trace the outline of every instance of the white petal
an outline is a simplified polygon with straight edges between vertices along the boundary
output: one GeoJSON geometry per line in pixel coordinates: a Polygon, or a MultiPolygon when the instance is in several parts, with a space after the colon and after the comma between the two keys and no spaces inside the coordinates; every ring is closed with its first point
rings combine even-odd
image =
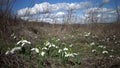
{"type": "Polygon", "coordinates": [[[11,52],[8,51],[4,54],[7,55],[11,52]]]}
{"type": "Polygon", "coordinates": [[[21,46],[24,46],[26,44],[24,43],[23,42],[21,46]]]}
{"type": "Polygon", "coordinates": [[[17,44],[18,45],[22,42],[20,41],[18,41],[17,44]]]}
{"type": "Polygon", "coordinates": [[[44,56],[45,54],[45,52],[41,52],[41,56],[44,56]]]}

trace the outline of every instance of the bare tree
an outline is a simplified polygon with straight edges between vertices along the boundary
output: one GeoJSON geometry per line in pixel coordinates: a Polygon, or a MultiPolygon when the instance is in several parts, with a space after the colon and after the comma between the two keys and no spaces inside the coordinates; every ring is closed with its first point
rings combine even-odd
{"type": "Polygon", "coordinates": [[[0,17],[3,18],[9,18],[11,15],[12,9],[16,1],[17,0],[0,0],[0,17]]]}
{"type": "Polygon", "coordinates": [[[112,0],[112,3],[111,1],[114,11],[115,9],[116,15],[116,22],[119,23],[120,21],[120,0],[112,0]]]}
{"type": "MultiPolygon", "coordinates": [[[[103,14],[103,10],[102,10],[104,5],[108,3],[109,0],[104,0],[100,3],[98,3],[93,5],[86,10],[90,9],[88,10],[90,11],[86,11],[88,15],[86,18],[87,18],[88,22],[93,23],[97,23],[100,18],[98,16],[100,13],[102,18],[103,14]]],[[[97,2],[97,0],[91,0],[91,2],[97,2]]],[[[86,14],[86,13],[85,12],[85,14],[86,14]]]]}
{"type": "Polygon", "coordinates": [[[76,9],[74,8],[69,7],[66,11],[67,11],[67,13],[65,17],[67,17],[64,19],[67,19],[63,21],[66,21],[64,22],[68,24],[73,23],[72,18],[73,20],[73,16],[75,13],[76,9]]]}
{"type": "Polygon", "coordinates": [[[12,23],[14,23],[9,21],[13,19],[13,16],[12,9],[16,1],[17,0],[0,0],[0,22],[1,20],[0,25],[0,29],[4,32],[7,30],[8,26],[12,24],[12,23]]]}

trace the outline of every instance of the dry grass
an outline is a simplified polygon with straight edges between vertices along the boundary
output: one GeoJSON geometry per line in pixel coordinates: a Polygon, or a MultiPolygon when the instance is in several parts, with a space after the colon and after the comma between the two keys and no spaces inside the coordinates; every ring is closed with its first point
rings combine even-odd
{"type": "MultiPolygon", "coordinates": [[[[3,27],[2,27],[0,32],[1,40],[2,43],[1,44],[4,49],[1,53],[0,59],[4,59],[0,61],[0,63],[2,66],[3,64],[10,66],[9,65],[10,61],[11,62],[13,63],[18,63],[16,67],[20,66],[21,61],[15,62],[14,62],[14,59],[16,60],[16,59],[18,60],[20,59],[18,55],[12,57],[15,57],[12,61],[7,58],[8,57],[3,57],[4,50],[5,50],[10,46],[17,41],[21,39],[21,37],[23,37],[28,40],[32,42],[33,45],[37,44],[35,43],[40,43],[45,40],[47,40],[53,38],[57,38],[61,39],[61,42],[64,42],[68,44],[74,44],[73,48],[74,52],[80,52],[81,54],[82,61],[83,63],[79,66],[80,65],[75,65],[71,67],[77,68],[81,67],[82,68],[95,68],[97,66],[99,68],[109,68],[114,66],[114,67],[118,68],[120,62],[113,59],[104,59],[98,58],[94,59],[94,58],[89,56],[90,54],[88,50],[87,44],[88,45],[84,39],[81,35],[81,34],[85,32],[89,32],[93,33],[90,35],[96,35],[99,37],[93,40],[91,36],[89,40],[92,41],[98,42],[99,39],[104,39],[102,38],[111,37],[111,39],[113,35],[115,35],[117,36],[117,40],[120,40],[120,24],[116,23],[118,24],[81,24],[83,25],[77,24],[68,24],[70,25],[62,24],[54,24],[52,25],[47,23],[41,22],[42,23],[38,22],[20,22],[16,25],[14,25],[8,26],[6,32],[2,31],[3,27]],[[10,35],[14,32],[17,38],[15,39],[13,39],[10,35]],[[105,62],[110,62],[109,64],[110,64],[109,67],[105,67],[108,63],[105,62]],[[5,44],[7,43],[3,40],[5,40],[9,43],[5,44]],[[72,35],[74,36],[73,38],[71,37],[72,35]],[[2,45],[3,43],[4,45],[4,46],[2,45]],[[6,61],[3,60],[7,59],[6,60],[6,61]],[[110,61],[115,61],[113,62],[110,61]],[[7,33],[8,32],[10,33],[7,33]],[[71,36],[68,36],[69,35],[71,36]],[[8,44],[10,45],[7,45],[8,44]],[[8,46],[5,46],[6,45],[8,46]],[[2,64],[1,63],[4,63],[2,64]]],[[[35,64],[31,67],[36,67],[36,64],[31,62],[36,62],[33,60],[28,60],[21,66],[32,64],[30,63],[35,64]]],[[[105,41],[106,46],[110,49],[114,47],[116,49],[120,48],[119,47],[115,47],[113,46],[113,42],[107,43],[105,41]]],[[[51,68],[61,67],[62,65],[61,66],[58,62],[58,65],[51,64],[49,67],[49,65],[46,67],[47,66],[43,66],[46,68],[48,67],[49,68],[51,65],[51,68]]],[[[63,68],[71,68],[69,67],[72,66],[68,64],[64,67],[63,65],[63,68]]],[[[48,61],[51,63],[54,63],[54,59],[52,59],[48,61]]],[[[26,68],[28,67],[23,67],[26,68]]],[[[120,56],[119,54],[118,56],[120,56]]],[[[12,67],[14,68],[14,66],[12,67]]]]}

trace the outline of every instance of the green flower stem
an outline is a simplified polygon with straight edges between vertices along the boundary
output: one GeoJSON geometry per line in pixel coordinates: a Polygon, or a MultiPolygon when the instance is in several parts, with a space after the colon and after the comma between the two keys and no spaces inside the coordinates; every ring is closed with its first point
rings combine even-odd
{"type": "Polygon", "coordinates": [[[38,68],[42,68],[41,56],[39,54],[38,59],[38,68]]]}

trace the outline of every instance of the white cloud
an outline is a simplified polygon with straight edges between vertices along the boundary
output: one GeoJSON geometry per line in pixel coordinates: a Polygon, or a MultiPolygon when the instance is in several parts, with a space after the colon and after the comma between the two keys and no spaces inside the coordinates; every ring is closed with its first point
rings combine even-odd
{"type": "Polygon", "coordinates": [[[55,11],[62,10],[69,10],[74,9],[75,10],[83,8],[88,6],[92,4],[90,2],[86,2],[74,3],[61,3],[51,4],[47,2],[42,2],[44,3],[36,4],[31,8],[28,8],[28,7],[18,10],[17,14],[20,16],[22,16],[26,15],[26,13],[29,15],[33,15],[38,13],[42,13],[55,11]]]}
{"type": "Polygon", "coordinates": [[[93,20],[99,22],[113,22],[115,19],[115,14],[116,16],[115,10],[106,8],[101,8],[93,7],[95,8],[90,8],[84,11],[85,13],[85,15],[84,15],[86,19],[86,21],[93,22],[93,20]]]}
{"type": "Polygon", "coordinates": [[[108,0],[103,0],[103,3],[108,3],[110,1],[108,0]]]}
{"type": "Polygon", "coordinates": [[[57,17],[61,17],[65,15],[67,13],[63,12],[58,12],[54,15],[57,17]]]}
{"type": "Polygon", "coordinates": [[[28,10],[28,6],[27,8],[21,9],[17,12],[18,17],[19,16],[21,16],[25,15],[27,10],[28,10]]]}
{"type": "Polygon", "coordinates": [[[27,17],[21,17],[21,19],[26,20],[28,20],[30,18],[26,16],[27,17]]]}
{"type": "Polygon", "coordinates": [[[84,11],[84,12],[88,14],[92,13],[96,13],[97,11],[97,13],[104,12],[109,12],[113,10],[113,9],[104,8],[100,8],[94,7],[95,8],[90,8],[84,11]]]}
{"type": "MultiPolygon", "coordinates": [[[[42,2],[44,3],[37,4],[36,3],[33,7],[29,8],[28,7],[18,10],[17,15],[21,17],[21,19],[32,21],[43,21],[53,23],[64,23],[65,20],[67,20],[67,14],[66,9],[67,11],[70,10],[77,10],[90,6],[91,4],[90,2],[86,2],[74,3],[61,3],[51,4],[47,2],[42,2]],[[31,17],[32,15],[34,17],[31,17]],[[31,16],[29,16],[30,14],[31,16]],[[41,14],[38,14],[39,13],[41,14]]],[[[76,14],[71,14],[73,15],[73,19],[72,17],[71,20],[73,23],[89,23],[88,21],[90,20],[91,16],[92,16],[97,19],[98,19],[99,22],[101,22],[101,20],[105,21],[109,21],[107,20],[112,21],[115,17],[115,15],[116,11],[112,9],[104,8],[93,7],[88,9],[84,9],[81,11],[80,12],[84,11],[82,12],[85,13],[82,17],[82,14],[78,15],[77,16],[77,12],[76,14]]],[[[109,2],[109,0],[103,0],[104,4],[105,3],[109,2]]]]}

